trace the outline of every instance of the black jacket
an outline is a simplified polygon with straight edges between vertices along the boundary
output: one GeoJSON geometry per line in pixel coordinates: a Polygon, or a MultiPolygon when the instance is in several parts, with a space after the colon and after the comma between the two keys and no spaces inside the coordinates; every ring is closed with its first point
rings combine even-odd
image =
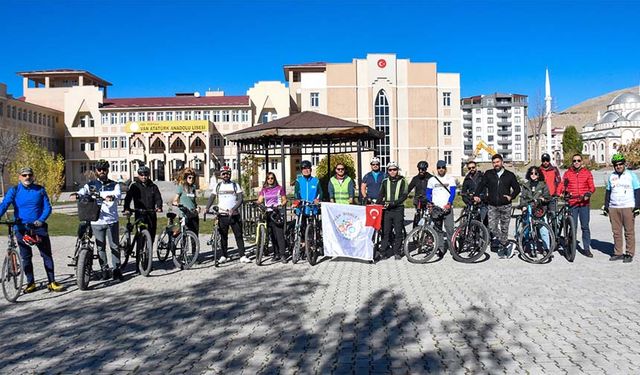
{"type": "Polygon", "coordinates": [[[139,180],[130,185],[124,200],[124,210],[130,210],[131,199],[133,200],[135,209],[151,209],[162,208],[162,198],[158,187],[151,180],[146,184],[141,183],[139,180]]]}
{"type": "MultiPolygon", "coordinates": [[[[463,201],[467,204],[472,204],[472,198],[465,195],[468,194],[475,194],[477,188],[481,181],[483,177],[483,172],[478,170],[473,174],[473,176],[469,173],[465,176],[462,187],[461,192],[463,201]]],[[[487,198],[484,194],[479,196],[484,200],[487,198]]]]}
{"type": "Polygon", "coordinates": [[[493,168],[484,173],[482,180],[476,189],[475,195],[481,197],[486,194],[488,204],[492,206],[501,206],[509,204],[519,195],[521,189],[516,177],[513,173],[505,169],[501,177],[499,179],[497,173],[493,168]],[[507,199],[505,195],[511,196],[511,200],[507,199]]]}
{"type": "Polygon", "coordinates": [[[383,180],[381,184],[381,188],[378,197],[378,204],[388,204],[388,208],[391,209],[399,208],[404,209],[404,202],[408,195],[407,185],[405,180],[402,176],[398,175],[395,179],[388,177],[383,180]],[[390,200],[387,199],[387,185],[391,186],[390,187],[390,200]],[[393,199],[396,195],[397,189],[400,189],[398,193],[398,200],[393,199]]]}
{"type": "Polygon", "coordinates": [[[421,201],[426,201],[426,195],[427,181],[433,176],[427,171],[423,179],[419,174],[413,177],[410,182],[407,191],[408,195],[415,187],[415,193],[413,201],[415,206],[418,201],[423,200],[421,201]]]}

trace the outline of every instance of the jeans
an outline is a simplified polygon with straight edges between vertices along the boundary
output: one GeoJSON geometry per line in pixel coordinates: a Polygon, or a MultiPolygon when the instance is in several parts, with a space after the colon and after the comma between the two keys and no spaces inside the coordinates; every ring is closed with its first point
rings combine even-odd
{"type": "MultiPolygon", "coordinates": [[[[54,273],[54,262],[52,257],[51,244],[46,226],[33,229],[33,233],[38,235],[41,239],[41,242],[37,244],[37,247],[43,260],[49,284],[55,280],[54,273]]],[[[33,255],[32,248],[23,241],[23,237],[26,232],[24,231],[16,231],[15,234],[20,251],[20,255],[22,260],[23,268],[28,284],[34,283],[34,276],[32,258],[33,255]]]]}
{"type": "MultiPolygon", "coordinates": [[[[582,231],[582,240],[581,245],[582,249],[585,253],[590,251],[590,244],[591,240],[589,224],[590,218],[590,206],[575,206],[570,208],[571,215],[577,228],[579,218],[580,222],[580,226],[582,231]]],[[[577,230],[576,232],[576,238],[577,236],[577,230]]]]}
{"type": "Polygon", "coordinates": [[[106,250],[106,239],[108,239],[111,252],[112,265],[115,270],[120,267],[119,235],[119,222],[108,224],[99,224],[101,225],[92,224],[92,230],[95,238],[97,251],[101,268],[108,267],[108,264],[106,250]]]}

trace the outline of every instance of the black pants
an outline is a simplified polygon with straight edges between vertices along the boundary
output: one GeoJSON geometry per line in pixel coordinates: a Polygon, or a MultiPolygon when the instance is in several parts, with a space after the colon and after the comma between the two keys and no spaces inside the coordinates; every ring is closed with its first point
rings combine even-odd
{"type": "Polygon", "coordinates": [[[403,239],[404,213],[404,207],[399,207],[397,208],[385,210],[383,218],[383,236],[380,251],[383,254],[387,253],[392,232],[395,232],[392,251],[396,255],[401,255],[401,250],[403,239]]]}
{"type": "Polygon", "coordinates": [[[187,217],[185,222],[187,229],[191,230],[192,231],[197,235],[199,235],[199,216],[195,215],[193,216],[187,217]]]}
{"type": "Polygon", "coordinates": [[[242,227],[241,216],[240,214],[230,216],[222,215],[219,218],[219,231],[221,238],[221,242],[222,252],[223,256],[228,258],[227,250],[228,248],[228,238],[229,226],[232,229],[235,237],[239,252],[239,254],[241,257],[245,255],[242,227]]]}
{"type": "Polygon", "coordinates": [[[140,217],[143,221],[143,222],[147,224],[149,232],[151,236],[152,244],[155,240],[155,239],[157,228],[157,217],[156,213],[146,213],[144,214],[136,214],[136,220],[140,217]]]}
{"type": "Polygon", "coordinates": [[[267,218],[267,224],[269,228],[271,242],[273,246],[274,250],[274,255],[281,257],[285,257],[285,249],[284,226],[284,222],[280,225],[276,224],[268,215],[267,218]]]}

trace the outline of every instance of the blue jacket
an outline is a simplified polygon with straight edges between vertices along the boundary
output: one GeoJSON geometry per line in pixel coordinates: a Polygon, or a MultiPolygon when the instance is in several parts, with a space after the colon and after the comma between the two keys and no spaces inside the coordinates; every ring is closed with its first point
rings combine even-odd
{"type": "MultiPolygon", "coordinates": [[[[52,208],[47,194],[45,189],[42,185],[33,184],[28,187],[26,187],[20,183],[17,186],[11,187],[0,204],[0,216],[4,215],[11,204],[14,208],[14,217],[27,224],[31,224],[35,221],[45,222],[52,212],[52,208]]],[[[17,225],[15,229],[19,229],[17,225]]]]}

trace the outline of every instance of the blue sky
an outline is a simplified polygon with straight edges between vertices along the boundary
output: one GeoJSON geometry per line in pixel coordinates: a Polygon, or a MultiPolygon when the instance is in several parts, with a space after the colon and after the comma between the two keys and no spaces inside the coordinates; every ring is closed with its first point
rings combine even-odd
{"type": "Polygon", "coordinates": [[[114,84],[109,94],[113,97],[168,96],[178,93],[220,88],[228,94],[243,94],[258,80],[284,80],[282,65],[314,61],[347,62],[373,52],[391,52],[416,62],[437,62],[439,71],[461,73],[461,88],[464,96],[502,91],[529,94],[531,112],[544,89],[544,68],[549,66],[555,107],[562,109],[593,96],[640,84],[640,30],[637,25],[640,1],[540,1],[532,2],[490,1],[366,1],[362,0],[322,1],[192,1],[27,1],[1,0],[0,5],[0,33],[4,38],[0,60],[0,82],[8,83],[10,94],[21,95],[21,80],[14,73],[23,70],[61,68],[86,69],[114,84]]]}

